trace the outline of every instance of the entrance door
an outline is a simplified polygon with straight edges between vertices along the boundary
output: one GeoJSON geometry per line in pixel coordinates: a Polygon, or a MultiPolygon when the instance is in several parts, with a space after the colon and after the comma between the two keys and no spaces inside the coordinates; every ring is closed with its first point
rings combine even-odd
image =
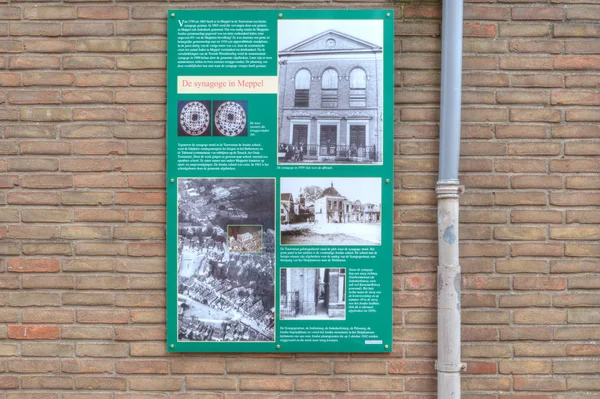
{"type": "Polygon", "coordinates": [[[365,149],[366,143],[365,137],[366,133],[366,126],[362,125],[350,125],[350,151],[352,156],[360,156],[360,157],[364,156],[365,149]]]}
{"type": "Polygon", "coordinates": [[[293,127],[293,140],[292,145],[298,149],[301,142],[302,144],[303,152],[306,156],[307,150],[308,127],[308,125],[304,125],[294,124],[293,127]]]}
{"type": "Polygon", "coordinates": [[[334,156],[336,155],[337,141],[337,125],[321,125],[320,130],[320,149],[321,147],[320,155],[329,155],[334,156]]]}

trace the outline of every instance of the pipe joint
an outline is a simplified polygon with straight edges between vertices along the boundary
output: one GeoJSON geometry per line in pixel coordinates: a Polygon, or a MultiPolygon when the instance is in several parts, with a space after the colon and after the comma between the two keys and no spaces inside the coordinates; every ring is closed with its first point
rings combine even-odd
{"type": "Polygon", "coordinates": [[[435,191],[437,199],[454,198],[459,199],[460,193],[464,192],[464,186],[460,185],[458,180],[439,180],[436,185],[435,191]]]}
{"type": "Polygon", "coordinates": [[[438,266],[438,270],[445,269],[448,271],[460,271],[461,267],[459,264],[445,264],[439,263],[438,266]]]}
{"type": "Polygon", "coordinates": [[[438,371],[442,372],[455,373],[459,373],[467,370],[467,366],[466,363],[461,362],[457,363],[447,363],[436,361],[435,364],[435,369],[438,371]]]}

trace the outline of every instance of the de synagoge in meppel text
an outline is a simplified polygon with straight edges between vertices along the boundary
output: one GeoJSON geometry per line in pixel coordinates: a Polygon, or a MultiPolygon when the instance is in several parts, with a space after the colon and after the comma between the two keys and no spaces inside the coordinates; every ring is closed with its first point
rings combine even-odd
{"type": "Polygon", "coordinates": [[[280,161],[299,163],[307,162],[324,163],[382,163],[382,114],[383,90],[382,83],[383,71],[382,47],[334,30],[328,30],[300,42],[279,52],[279,143],[280,161]]]}

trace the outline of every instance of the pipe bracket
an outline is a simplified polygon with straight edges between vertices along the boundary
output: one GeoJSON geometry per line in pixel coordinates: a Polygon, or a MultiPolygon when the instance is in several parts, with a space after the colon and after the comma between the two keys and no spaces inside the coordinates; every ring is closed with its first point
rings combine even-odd
{"type": "Polygon", "coordinates": [[[467,367],[466,363],[461,362],[457,363],[444,363],[436,361],[435,364],[435,368],[437,371],[446,372],[457,372],[466,371],[467,367]]]}

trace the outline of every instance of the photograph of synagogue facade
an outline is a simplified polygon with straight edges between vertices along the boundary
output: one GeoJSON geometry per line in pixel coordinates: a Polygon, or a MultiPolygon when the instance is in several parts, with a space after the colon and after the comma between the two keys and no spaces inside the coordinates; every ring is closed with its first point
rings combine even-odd
{"type": "Polygon", "coordinates": [[[280,205],[281,245],[381,245],[381,183],[379,178],[281,178],[280,205]],[[294,201],[294,195],[290,192],[298,192],[298,202],[294,201]]]}
{"type": "Polygon", "coordinates": [[[275,244],[274,226],[275,222],[275,179],[205,179],[178,179],[178,259],[178,337],[180,341],[274,341],[274,310],[275,294],[274,290],[275,244]],[[236,225],[241,222],[249,224],[245,226],[236,225]]]}
{"type": "MultiPolygon", "coordinates": [[[[298,29],[298,21],[279,21],[279,36],[295,40],[295,44],[279,50],[279,143],[278,148],[279,162],[294,163],[335,163],[378,164],[382,162],[382,136],[383,70],[381,46],[349,34],[328,28],[327,21],[302,20],[304,24],[323,28],[318,34],[307,37],[307,29],[298,29]]],[[[354,21],[353,32],[361,33],[361,21],[354,21]]],[[[370,25],[363,28],[374,30],[370,25]]],[[[376,21],[367,21],[371,24],[376,21]]]]}
{"type": "Polygon", "coordinates": [[[282,268],[280,272],[280,285],[281,289],[280,302],[280,319],[309,319],[318,320],[345,319],[346,297],[345,281],[346,277],[346,270],[342,268],[282,268]]]}

